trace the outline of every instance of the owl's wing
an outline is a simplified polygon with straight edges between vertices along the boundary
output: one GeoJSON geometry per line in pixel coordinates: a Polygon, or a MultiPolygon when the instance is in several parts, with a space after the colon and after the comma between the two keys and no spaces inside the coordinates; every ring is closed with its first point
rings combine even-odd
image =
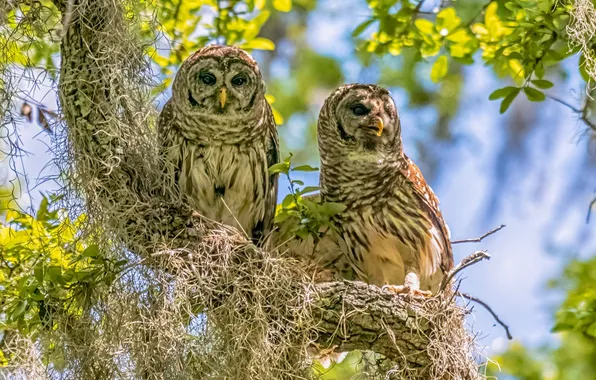
{"type": "MultiPolygon", "coordinates": [[[[265,211],[262,223],[258,223],[262,229],[262,231],[254,231],[252,236],[255,236],[255,232],[263,237],[267,237],[272,228],[277,204],[278,178],[278,174],[270,175],[268,172],[264,175],[269,175],[269,182],[268,180],[269,187],[266,192],[265,207],[265,211]]],[[[279,143],[276,125],[270,105],[266,101],[266,126],[267,124],[266,149],[267,169],[273,165],[280,162],[279,143]]]]}
{"type": "Polygon", "coordinates": [[[441,267],[444,272],[450,270],[453,266],[453,255],[450,242],[450,234],[439,209],[439,201],[431,188],[425,181],[421,172],[417,166],[404,154],[403,156],[407,164],[401,170],[402,175],[404,175],[411,184],[415,195],[419,202],[420,207],[426,212],[430,219],[432,224],[431,235],[431,239],[436,239],[439,246],[440,256],[439,260],[441,267]]]}

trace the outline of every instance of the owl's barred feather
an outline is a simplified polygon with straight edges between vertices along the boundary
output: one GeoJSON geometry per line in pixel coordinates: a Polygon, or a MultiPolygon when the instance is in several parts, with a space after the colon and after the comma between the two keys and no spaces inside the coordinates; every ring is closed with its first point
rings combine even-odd
{"type": "Polygon", "coordinates": [[[185,61],[178,72],[173,86],[172,97],[165,105],[160,115],[159,125],[166,176],[193,208],[207,218],[237,227],[253,239],[260,239],[270,231],[276,204],[277,178],[268,174],[268,167],[279,161],[278,137],[271,109],[264,97],[265,90],[260,73],[253,59],[241,49],[221,46],[210,46],[200,50],[185,61]],[[201,75],[211,75],[208,81],[201,79],[201,75]],[[244,82],[239,85],[237,78],[243,78],[244,82]],[[228,94],[222,101],[221,92],[228,94]]]}
{"type": "Polygon", "coordinates": [[[321,162],[321,183],[323,200],[342,203],[348,207],[337,217],[340,239],[344,247],[340,248],[347,257],[358,278],[377,285],[394,284],[403,284],[409,272],[419,277],[421,290],[436,290],[445,272],[454,266],[448,231],[438,207],[438,200],[423,178],[418,168],[402,151],[399,118],[393,102],[386,90],[373,85],[347,85],[339,88],[327,99],[320,114],[318,127],[321,162]]]}

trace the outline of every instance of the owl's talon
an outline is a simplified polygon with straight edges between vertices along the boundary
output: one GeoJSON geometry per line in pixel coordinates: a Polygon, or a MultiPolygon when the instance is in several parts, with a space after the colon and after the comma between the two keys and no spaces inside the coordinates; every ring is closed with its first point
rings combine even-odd
{"type": "Polygon", "coordinates": [[[423,290],[417,289],[409,285],[383,285],[382,290],[388,291],[394,294],[404,294],[416,298],[427,298],[432,296],[432,292],[427,290],[423,290]]]}

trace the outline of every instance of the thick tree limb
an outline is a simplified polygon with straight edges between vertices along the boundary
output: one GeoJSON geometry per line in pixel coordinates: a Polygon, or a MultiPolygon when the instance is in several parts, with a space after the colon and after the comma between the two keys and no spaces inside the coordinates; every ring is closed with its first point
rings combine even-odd
{"type": "Polygon", "coordinates": [[[439,374],[443,371],[462,379],[476,379],[478,375],[476,364],[471,354],[472,340],[465,332],[463,320],[467,312],[453,303],[450,296],[446,295],[430,298],[415,298],[405,295],[398,295],[366,283],[345,281],[316,284],[312,292],[314,317],[319,321],[317,342],[320,347],[335,347],[336,352],[356,350],[370,350],[382,355],[399,368],[408,370],[407,378],[418,379],[441,378],[439,374]],[[447,364],[442,369],[438,363],[447,364]]]}

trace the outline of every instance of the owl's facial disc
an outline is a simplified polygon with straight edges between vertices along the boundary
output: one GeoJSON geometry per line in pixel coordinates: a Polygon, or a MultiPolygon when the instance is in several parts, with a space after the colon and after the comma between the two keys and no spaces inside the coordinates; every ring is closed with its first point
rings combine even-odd
{"type": "Polygon", "coordinates": [[[393,101],[389,96],[384,94],[380,96],[376,93],[372,93],[368,91],[355,91],[355,93],[349,95],[339,103],[337,111],[339,122],[340,134],[342,138],[355,140],[359,146],[366,150],[376,150],[380,147],[393,143],[396,135],[399,131],[399,124],[393,101]]]}
{"type": "Polygon", "coordinates": [[[221,59],[207,58],[196,63],[190,71],[188,86],[189,90],[188,97],[191,108],[203,113],[227,115],[233,116],[246,113],[252,108],[258,89],[258,78],[254,69],[241,61],[227,58],[221,59]]]}

